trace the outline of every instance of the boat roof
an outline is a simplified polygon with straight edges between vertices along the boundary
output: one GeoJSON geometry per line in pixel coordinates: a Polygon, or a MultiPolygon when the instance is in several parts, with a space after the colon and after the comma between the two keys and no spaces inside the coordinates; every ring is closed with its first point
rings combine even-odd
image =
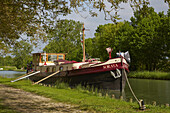
{"type": "Polygon", "coordinates": [[[42,53],[38,52],[40,53],[31,53],[34,54],[67,54],[65,53],[48,53],[40,52],[42,53]]]}

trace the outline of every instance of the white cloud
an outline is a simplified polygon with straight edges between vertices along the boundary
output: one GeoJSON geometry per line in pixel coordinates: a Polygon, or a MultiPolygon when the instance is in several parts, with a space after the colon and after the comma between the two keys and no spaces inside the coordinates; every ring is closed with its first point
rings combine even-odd
{"type": "Polygon", "coordinates": [[[166,14],[168,10],[168,4],[163,1],[165,0],[150,0],[150,6],[154,8],[156,12],[160,12],[164,11],[165,13],[166,14]]]}
{"type": "MultiPolygon", "coordinates": [[[[72,19],[78,21],[80,21],[84,23],[86,28],[89,29],[90,29],[90,31],[86,31],[86,38],[92,37],[90,38],[94,37],[95,30],[97,29],[97,26],[102,25],[109,23],[114,23],[111,21],[104,20],[104,14],[103,12],[99,12],[99,13],[98,17],[90,17],[88,14],[82,14],[86,16],[83,17],[86,17],[88,15],[88,17],[86,19],[81,17],[79,14],[77,14],[73,13],[63,18],[70,19],[72,19]]],[[[120,21],[126,20],[130,20],[130,17],[134,16],[133,15],[133,11],[129,4],[128,3],[124,3],[120,5],[121,8],[125,8],[123,9],[121,9],[118,13],[122,19],[120,21]]],[[[150,6],[151,6],[156,10],[154,11],[159,12],[164,11],[166,13],[168,9],[168,4],[166,4],[165,5],[164,0],[151,0],[150,2],[150,6]]]]}

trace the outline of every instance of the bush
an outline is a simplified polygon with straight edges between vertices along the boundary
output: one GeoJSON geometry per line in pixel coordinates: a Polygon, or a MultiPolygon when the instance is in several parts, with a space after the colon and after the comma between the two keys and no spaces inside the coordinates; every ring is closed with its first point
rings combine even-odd
{"type": "Polygon", "coordinates": [[[170,80],[170,73],[168,72],[153,71],[153,72],[148,71],[145,71],[141,72],[130,72],[128,76],[129,77],[133,78],[137,78],[152,79],[163,79],[170,80]]]}

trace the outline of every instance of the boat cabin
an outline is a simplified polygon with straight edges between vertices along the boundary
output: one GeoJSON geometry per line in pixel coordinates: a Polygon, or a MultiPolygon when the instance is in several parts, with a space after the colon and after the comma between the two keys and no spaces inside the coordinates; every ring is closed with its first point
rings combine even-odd
{"type": "Polygon", "coordinates": [[[93,65],[97,63],[99,63],[101,62],[94,59],[90,59],[85,62],[83,62],[69,61],[65,60],[65,54],[63,53],[35,53],[33,54],[33,58],[32,67],[33,71],[49,72],[64,71],[77,69],[86,68],[90,67],[90,65],[93,65]]]}
{"type": "Polygon", "coordinates": [[[58,60],[62,60],[60,59],[65,60],[65,54],[63,53],[34,53],[33,56],[33,66],[41,66],[48,65],[46,66],[55,65],[54,61],[58,60]]]}

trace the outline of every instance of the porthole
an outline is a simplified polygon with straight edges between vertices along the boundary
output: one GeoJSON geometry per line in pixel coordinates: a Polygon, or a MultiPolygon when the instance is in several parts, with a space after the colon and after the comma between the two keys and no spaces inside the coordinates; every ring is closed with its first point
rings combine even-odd
{"type": "Polygon", "coordinates": [[[59,71],[63,71],[63,66],[60,66],[59,69],[59,71]]]}

